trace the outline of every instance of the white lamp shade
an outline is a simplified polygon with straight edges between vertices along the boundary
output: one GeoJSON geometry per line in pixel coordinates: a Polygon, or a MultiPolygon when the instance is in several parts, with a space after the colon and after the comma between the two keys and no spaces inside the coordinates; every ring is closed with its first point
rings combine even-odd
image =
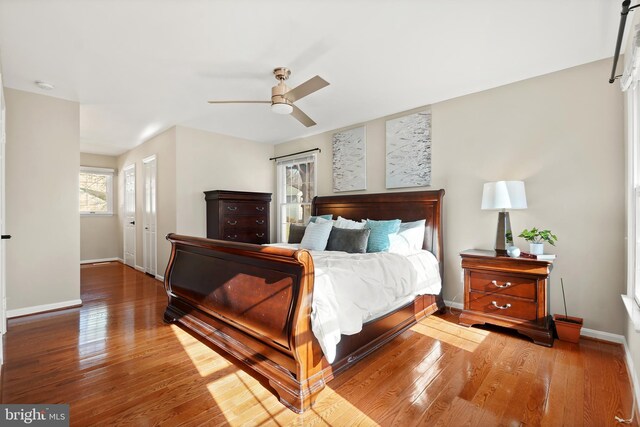
{"type": "Polygon", "coordinates": [[[485,210],[518,209],[526,209],[527,207],[525,188],[523,181],[500,181],[496,182],[490,182],[484,184],[481,209],[485,210]]]}

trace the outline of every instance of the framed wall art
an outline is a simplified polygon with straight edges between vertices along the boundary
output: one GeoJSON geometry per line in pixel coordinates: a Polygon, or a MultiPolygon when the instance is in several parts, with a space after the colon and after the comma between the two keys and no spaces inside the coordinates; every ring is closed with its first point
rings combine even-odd
{"type": "Polygon", "coordinates": [[[386,121],[386,189],[407,187],[426,186],[431,185],[431,111],[427,110],[386,121]]]}
{"type": "Polygon", "coordinates": [[[332,138],[333,156],[333,191],[337,192],[361,190],[366,190],[366,141],[365,126],[359,127],[335,133],[332,138]]]}

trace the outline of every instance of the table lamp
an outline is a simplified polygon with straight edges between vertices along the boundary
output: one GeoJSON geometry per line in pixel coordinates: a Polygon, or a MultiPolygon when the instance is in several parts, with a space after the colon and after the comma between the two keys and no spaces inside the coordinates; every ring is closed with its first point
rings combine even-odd
{"type": "Polygon", "coordinates": [[[497,181],[497,182],[484,183],[481,210],[500,210],[499,214],[495,250],[498,255],[507,255],[507,248],[513,244],[513,237],[510,222],[508,209],[527,209],[524,181],[497,181]]]}

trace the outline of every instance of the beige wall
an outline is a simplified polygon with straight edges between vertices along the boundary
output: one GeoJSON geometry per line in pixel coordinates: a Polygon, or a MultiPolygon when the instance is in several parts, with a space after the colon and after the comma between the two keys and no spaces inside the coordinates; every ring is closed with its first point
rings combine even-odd
{"type": "Polygon", "coordinates": [[[136,175],[136,266],[143,267],[143,244],[142,235],[143,213],[143,191],[144,187],[143,178],[142,159],[156,154],[157,174],[157,274],[163,277],[170,253],[170,245],[165,238],[167,234],[176,231],[176,128],[174,127],[149,140],[132,150],[118,157],[118,223],[118,257],[123,259],[123,223],[124,177],[123,168],[135,163],[136,175]]]}
{"type": "MultiPolygon", "coordinates": [[[[184,127],[177,127],[177,142],[176,159],[177,181],[176,210],[177,232],[181,234],[206,237],[206,225],[204,191],[215,190],[229,190],[274,193],[274,163],[268,159],[273,156],[273,146],[208,132],[184,127]]],[[[275,222],[273,212],[274,204],[272,201],[271,230],[274,237],[273,227],[275,222]]]]}
{"type": "Polygon", "coordinates": [[[7,283],[7,309],[12,310],[36,306],[78,301],[80,297],[80,223],[78,211],[79,123],[79,104],[51,97],[5,88],[7,141],[6,146],[6,231],[14,237],[6,244],[7,283]]]}
{"type": "MultiPolygon", "coordinates": [[[[499,180],[525,180],[529,209],[510,213],[514,232],[533,226],[549,228],[559,236],[558,246],[547,251],[559,254],[552,274],[551,295],[551,312],[560,312],[562,305],[559,278],[564,278],[570,314],[584,317],[586,328],[621,334],[626,326],[620,295],[625,290],[624,257],[624,202],[623,103],[619,88],[606,83],[612,62],[608,59],[432,105],[432,189],[446,189],[444,210],[445,244],[445,299],[459,303],[464,299],[458,252],[468,248],[492,248],[495,240],[497,212],[480,210],[483,182],[499,180]]],[[[367,192],[385,192],[385,120],[402,114],[366,122],[367,156],[367,192]]],[[[304,139],[276,145],[276,155],[320,146],[318,187],[319,195],[332,195],[332,131],[304,139]]],[[[522,249],[528,248],[521,238],[515,241],[522,249]]]]}
{"type": "Polygon", "coordinates": [[[80,153],[80,166],[85,166],[106,168],[110,168],[116,170],[116,175],[114,179],[113,188],[114,197],[113,204],[114,214],[110,216],[102,215],[80,215],[80,249],[81,261],[111,259],[118,258],[119,252],[117,201],[117,157],[84,153],[80,153]]]}

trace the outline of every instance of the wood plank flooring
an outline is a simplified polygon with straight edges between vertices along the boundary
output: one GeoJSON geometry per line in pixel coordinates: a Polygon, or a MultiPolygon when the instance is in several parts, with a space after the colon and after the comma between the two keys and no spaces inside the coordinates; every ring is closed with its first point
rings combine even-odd
{"type": "Polygon", "coordinates": [[[118,263],[82,266],[81,270],[83,307],[10,320],[5,340],[5,361],[1,377],[1,403],[70,403],[71,425],[83,426],[110,425],[188,425],[252,425],[515,426],[615,426],[614,416],[630,418],[632,409],[632,393],[622,346],[583,338],[579,345],[556,341],[552,349],[536,345],[526,338],[504,330],[460,327],[455,312],[429,317],[328,384],[313,409],[300,416],[283,407],[260,380],[247,373],[231,359],[217,353],[181,328],[162,321],[166,298],[161,282],[118,263]]]}

